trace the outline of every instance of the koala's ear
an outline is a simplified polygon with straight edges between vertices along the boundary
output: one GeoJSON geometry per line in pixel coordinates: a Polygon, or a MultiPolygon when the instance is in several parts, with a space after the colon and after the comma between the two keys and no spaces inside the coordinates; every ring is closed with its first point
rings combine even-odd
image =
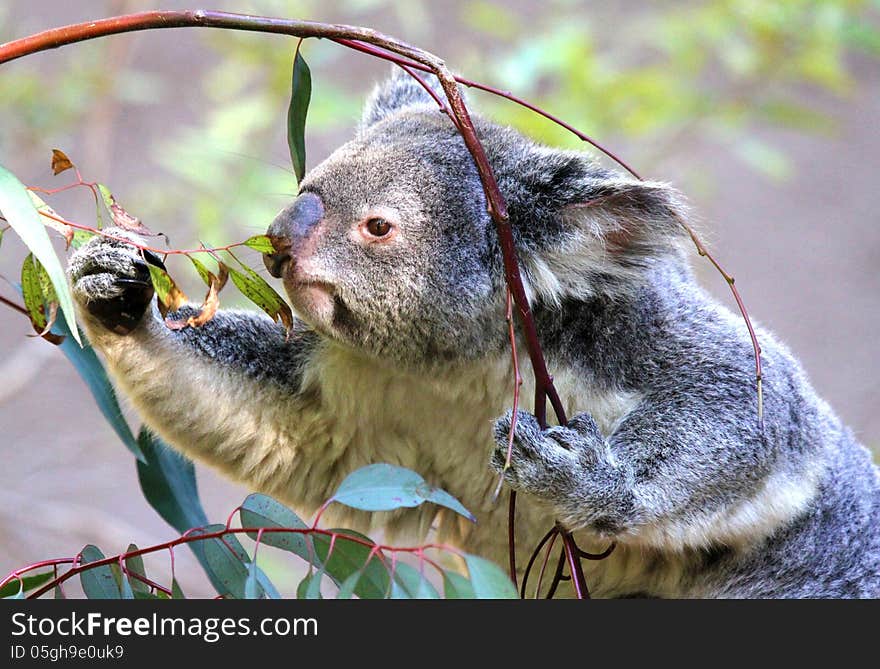
{"type": "Polygon", "coordinates": [[[635,280],[644,279],[645,272],[652,264],[680,253],[688,235],[682,223],[687,220],[687,211],[682,198],[675,189],[664,183],[643,181],[601,168],[584,154],[535,147],[522,155],[513,208],[509,207],[522,258],[524,272],[534,295],[557,301],[566,295],[583,297],[601,292],[625,291],[635,280]]]}
{"type": "MultiPolygon", "coordinates": [[[[420,83],[399,67],[395,66],[390,75],[384,82],[377,85],[367,100],[362,114],[361,129],[365,129],[378,122],[404,109],[437,109],[437,103],[423,87],[420,83]]],[[[439,96],[441,100],[446,98],[438,79],[434,75],[426,73],[418,74],[439,96]]]]}

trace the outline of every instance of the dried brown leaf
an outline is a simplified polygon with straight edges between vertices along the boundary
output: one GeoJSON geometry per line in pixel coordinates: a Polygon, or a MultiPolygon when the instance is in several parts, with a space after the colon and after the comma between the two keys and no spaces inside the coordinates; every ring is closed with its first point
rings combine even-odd
{"type": "Polygon", "coordinates": [[[228,271],[225,271],[225,266],[220,262],[220,277],[210,273],[211,283],[207,294],[198,315],[176,320],[168,319],[165,320],[166,325],[169,329],[176,330],[182,329],[185,327],[201,327],[214,318],[219,307],[219,292],[225,283],[228,276],[228,271]]]}
{"type": "Polygon", "coordinates": [[[115,225],[129,231],[148,236],[156,236],[147,227],[143,225],[139,219],[130,214],[114,200],[108,207],[115,225]]]}
{"type": "Polygon", "coordinates": [[[51,168],[55,176],[69,169],[75,168],[72,162],[64,152],[58,149],[53,149],[52,152],[51,168]]]}

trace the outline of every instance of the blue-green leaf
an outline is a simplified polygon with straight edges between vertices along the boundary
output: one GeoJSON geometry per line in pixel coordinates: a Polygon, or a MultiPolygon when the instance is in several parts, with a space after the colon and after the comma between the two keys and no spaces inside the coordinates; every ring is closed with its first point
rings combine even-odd
{"type": "Polygon", "coordinates": [[[512,582],[506,573],[497,565],[485,559],[467,553],[464,557],[468,569],[469,579],[473,587],[474,596],[479,599],[515,599],[519,597],[512,582]]]}
{"type": "MultiPolygon", "coordinates": [[[[249,558],[240,544],[231,534],[221,538],[208,539],[198,543],[202,545],[204,551],[206,571],[215,585],[220,584],[220,594],[237,599],[245,598],[245,585],[248,575],[249,558]]],[[[210,525],[190,534],[194,535],[214,533],[224,529],[225,525],[210,525]]]]}
{"type": "MultiPolygon", "coordinates": [[[[90,599],[121,599],[122,595],[112,570],[108,564],[85,570],[80,573],[80,581],[86,597],[90,599]]],[[[95,545],[87,545],[81,552],[81,563],[86,564],[104,559],[104,555],[95,545]]]]}
{"type": "Polygon", "coordinates": [[[320,588],[324,572],[323,567],[314,573],[308,575],[302,580],[297,589],[297,599],[323,599],[320,588]]]}
{"type": "MultiPolygon", "coordinates": [[[[171,449],[144,427],[139,434],[138,443],[146,461],[137,463],[138,477],[144,496],[163,519],[181,533],[189,529],[206,525],[208,521],[199,499],[193,463],[171,449]]],[[[191,546],[200,546],[202,542],[194,542],[191,546]]]]}
{"type": "Polygon", "coordinates": [[[53,286],[66,322],[72,336],[77,342],[81,343],[76,324],[72,297],[61,262],[54,250],[47,232],[38,212],[30,198],[24,185],[8,170],[0,165],[0,211],[28,248],[41,263],[45,269],[53,286]]]}
{"type": "Polygon", "coordinates": [[[447,599],[475,599],[474,589],[471,583],[463,576],[457,573],[450,571],[444,571],[443,577],[444,589],[444,597],[447,599]]]}
{"type": "Polygon", "coordinates": [[[351,599],[354,593],[354,591],[361,576],[361,571],[356,571],[349,575],[341,585],[336,599],[351,599]]]}
{"type": "Polygon", "coordinates": [[[304,137],[306,120],[311,94],[311,76],[309,68],[302,56],[298,47],[295,54],[292,75],[292,85],[291,98],[288,113],[288,143],[292,162],[297,181],[301,182],[305,173],[306,158],[304,137]]]}
{"type": "Polygon", "coordinates": [[[405,507],[415,507],[427,501],[449,508],[474,522],[474,516],[456,499],[444,491],[428,484],[420,475],[410,470],[399,466],[384,463],[365,466],[348,475],[342,482],[331,499],[342,504],[367,511],[385,511],[405,507]]]}
{"type": "MultiPolygon", "coordinates": [[[[240,520],[243,528],[291,528],[304,529],[308,527],[294,512],[272,498],[262,494],[255,493],[248,496],[244,501],[240,510],[240,520]]],[[[292,552],[307,561],[313,562],[316,556],[315,551],[308,536],[297,533],[286,533],[270,532],[261,534],[261,543],[292,552]]],[[[251,539],[256,539],[257,533],[247,533],[251,539]]]]}
{"type": "Polygon", "coordinates": [[[394,578],[392,586],[392,598],[399,599],[439,599],[439,593],[419,570],[408,564],[398,562],[394,568],[394,578]]]}
{"type": "Polygon", "coordinates": [[[261,599],[263,594],[258,584],[256,562],[252,561],[249,565],[247,571],[247,575],[244,588],[244,598],[249,599],[261,599]]]}

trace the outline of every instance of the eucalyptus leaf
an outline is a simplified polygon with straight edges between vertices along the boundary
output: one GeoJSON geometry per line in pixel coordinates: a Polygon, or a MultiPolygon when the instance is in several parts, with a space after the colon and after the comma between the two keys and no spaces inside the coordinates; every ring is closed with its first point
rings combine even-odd
{"type": "Polygon", "coordinates": [[[367,537],[351,530],[330,530],[337,534],[335,541],[325,535],[315,535],[313,539],[317,554],[324,569],[337,583],[344,583],[352,573],[361,571],[362,575],[354,589],[354,593],[361,599],[384,599],[390,589],[388,569],[380,556],[371,553],[372,541],[367,537]],[[345,537],[352,537],[360,541],[354,541],[345,537]],[[329,551],[332,543],[332,552],[329,551]]]}
{"type": "Polygon", "coordinates": [[[250,238],[244,242],[244,245],[263,254],[270,254],[274,252],[274,247],[269,237],[265,235],[257,235],[250,238]]]}
{"type": "Polygon", "coordinates": [[[39,214],[29,196],[26,188],[14,175],[5,168],[0,165],[0,211],[28,248],[44,267],[54,288],[65,320],[73,338],[81,344],[80,337],[76,325],[73,300],[63,267],[53,248],[47,232],[39,214]]]}
{"type": "Polygon", "coordinates": [[[256,562],[251,561],[247,570],[247,575],[244,587],[244,598],[249,599],[261,599],[263,594],[257,580],[257,573],[256,562]]]}
{"type": "Polygon", "coordinates": [[[392,588],[392,598],[421,599],[439,599],[439,594],[423,573],[409,564],[398,562],[394,568],[394,576],[392,588]]]}
{"type": "MultiPolygon", "coordinates": [[[[284,528],[307,529],[307,525],[291,510],[272,498],[262,494],[255,493],[248,496],[242,504],[239,512],[242,528],[284,528]]],[[[303,534],[291,533],[268,532],[261,535],[261,543],[292,552],[305,560],[310,562],[314,561],[316,554],[309,537],[303,534]]],[[[256,539],[258,533],[247,533],[251,539],[256,539]]]]}
{"type": "MultiPolygon", "coordinates": [[[[130,556],[125,558],[125,566],[129,574],[136,574],[142,577],[146,577],[146,573],[142,556],[139,555],[135,556],[130,556]]],[[[149,592],[150,588],[147,584],[140,580],[130,576],[131,587],[135,593],[140,592],[149,592]]],[[[126,553],[136,552],[139,548],[134,544],[130,544],[126,550],[126,553]]]]}
{"type": "MultiPolygon", "coordinates": [[[[85,570],[80,573],[80,580],[82,588],[87,598],[92,599],[119,599],[123,597],[110,565],[103,565],[85,570]]],[[[105,558],[104,554],[95,545],[87,545],[81,552],[81,564],[85,565],[105,558]]]]}
{"type": "Polygon", "coordinates": [[[517,599],[518,595],[513,583],[505,572],[497,565],[483,558],[469,554],[465,554],[464,558],[468,569],[469,579],[473,587],[474,596],[479,599],[517,599]]]}
{"type": "Polygon", "coordinates": [[[15,598],[20,599],[24,598],[24,593],[34,589],[42,585],[50,580],[55,576],[53,571],[26,576],[21,576],[20,579],[14,579],[5,585],[0,590],[0,598],[15,598]],[[21,597],[17,596],[21,592],[21,597]]]}
{"type": "Polygon", "coordinates": [[[239,266],[240,271],[228,266],[229,275],[233,282],[241,293],[265,312],[276,322],[280,321],[289,330],[293,324],[293,318],[291,309],[279,294],[258,274],[232,256],[239,266]]]}
{"type": "Polygon", "coordinates": [[[467,578],[453,571],[444,571],[443,577],[444,599],[474,599],[475,595],[473,586],[467,578]]]}
{"type": "Polygon", "coordinates": [[[351,507],[369,511],[384,511],[407,507],[415,507],[427,501],[449,508],[474,522],[474,516],[456,499],[441,489],[431,486],[418,474],[410,470],[399,466],[384,463],[365,466],[351,473],[344,479],[331,499],[351,507]]]}
{"type": "Polygon", "coordinates": [[[306,156],[305,149],[305,127],[307,114],[311,96],[311,77],[310,70],[302,56],[298,47],[294,59],[292,74],[291,99],[288,111],[288,144],[294,170],[298,183],[302,181],[305,173],[306,156]]]}

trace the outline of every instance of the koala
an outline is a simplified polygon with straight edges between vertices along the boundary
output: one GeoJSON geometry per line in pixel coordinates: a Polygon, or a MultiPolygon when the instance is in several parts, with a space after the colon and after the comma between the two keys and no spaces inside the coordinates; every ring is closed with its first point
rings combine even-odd
{"type": "MultiPolygon", "coordinates": [[[[712,299],[694,279],[680,220],[688,214],[682,197],[669,185],[634,179],[598,165],[587,154],[541,146],[513,130],[475,116],[475,124],[507,204],[523,278],[539,337],[569,422],[543,429],[528,409],[534,390],[524,344],[518,362],[524,381],[513,436],[512,465],[504,469],[512,422],[513,365],[506,321],[506,287],[500,248],[477,171],[455,126],[424,90],[406,76],[392,76],[371,94],[355,137],[314,168],[268,229],[277,251],[264,257],[269,272],[281,280],[298,317],[289,333],[260,313],[223,309],[204,326],[170,330],[156,311],[144,256],[128,244],[101,236],[74,253],[68,270],[86,337],[104,357],[113,380],[151,428],[177,450],[308,514],[314,512],[350,471],[369,463],[388,462],[411,468],[457,497],[478,517],[475,524],[431,505],[374,515],[333,505],[327,513],[366,531],[380,526],[392,541],[440,541],[507,563],[506,506],[492,496],[500,473],[519,496],[517,526],[519,569],[554,521],[571,530],[582,549],[597,553],[616,543],[608,559],[583,563],[592,596],[683,598],[880,597],[880,477],[869,453],[813,389],[801,367],[784,345],[759,326],[764,368],[763,426],[758,422],[752,346],[743,320],[712,299]]],[[[189,304],[172,318],[184,318],[199,309],[189,304]]]]}

